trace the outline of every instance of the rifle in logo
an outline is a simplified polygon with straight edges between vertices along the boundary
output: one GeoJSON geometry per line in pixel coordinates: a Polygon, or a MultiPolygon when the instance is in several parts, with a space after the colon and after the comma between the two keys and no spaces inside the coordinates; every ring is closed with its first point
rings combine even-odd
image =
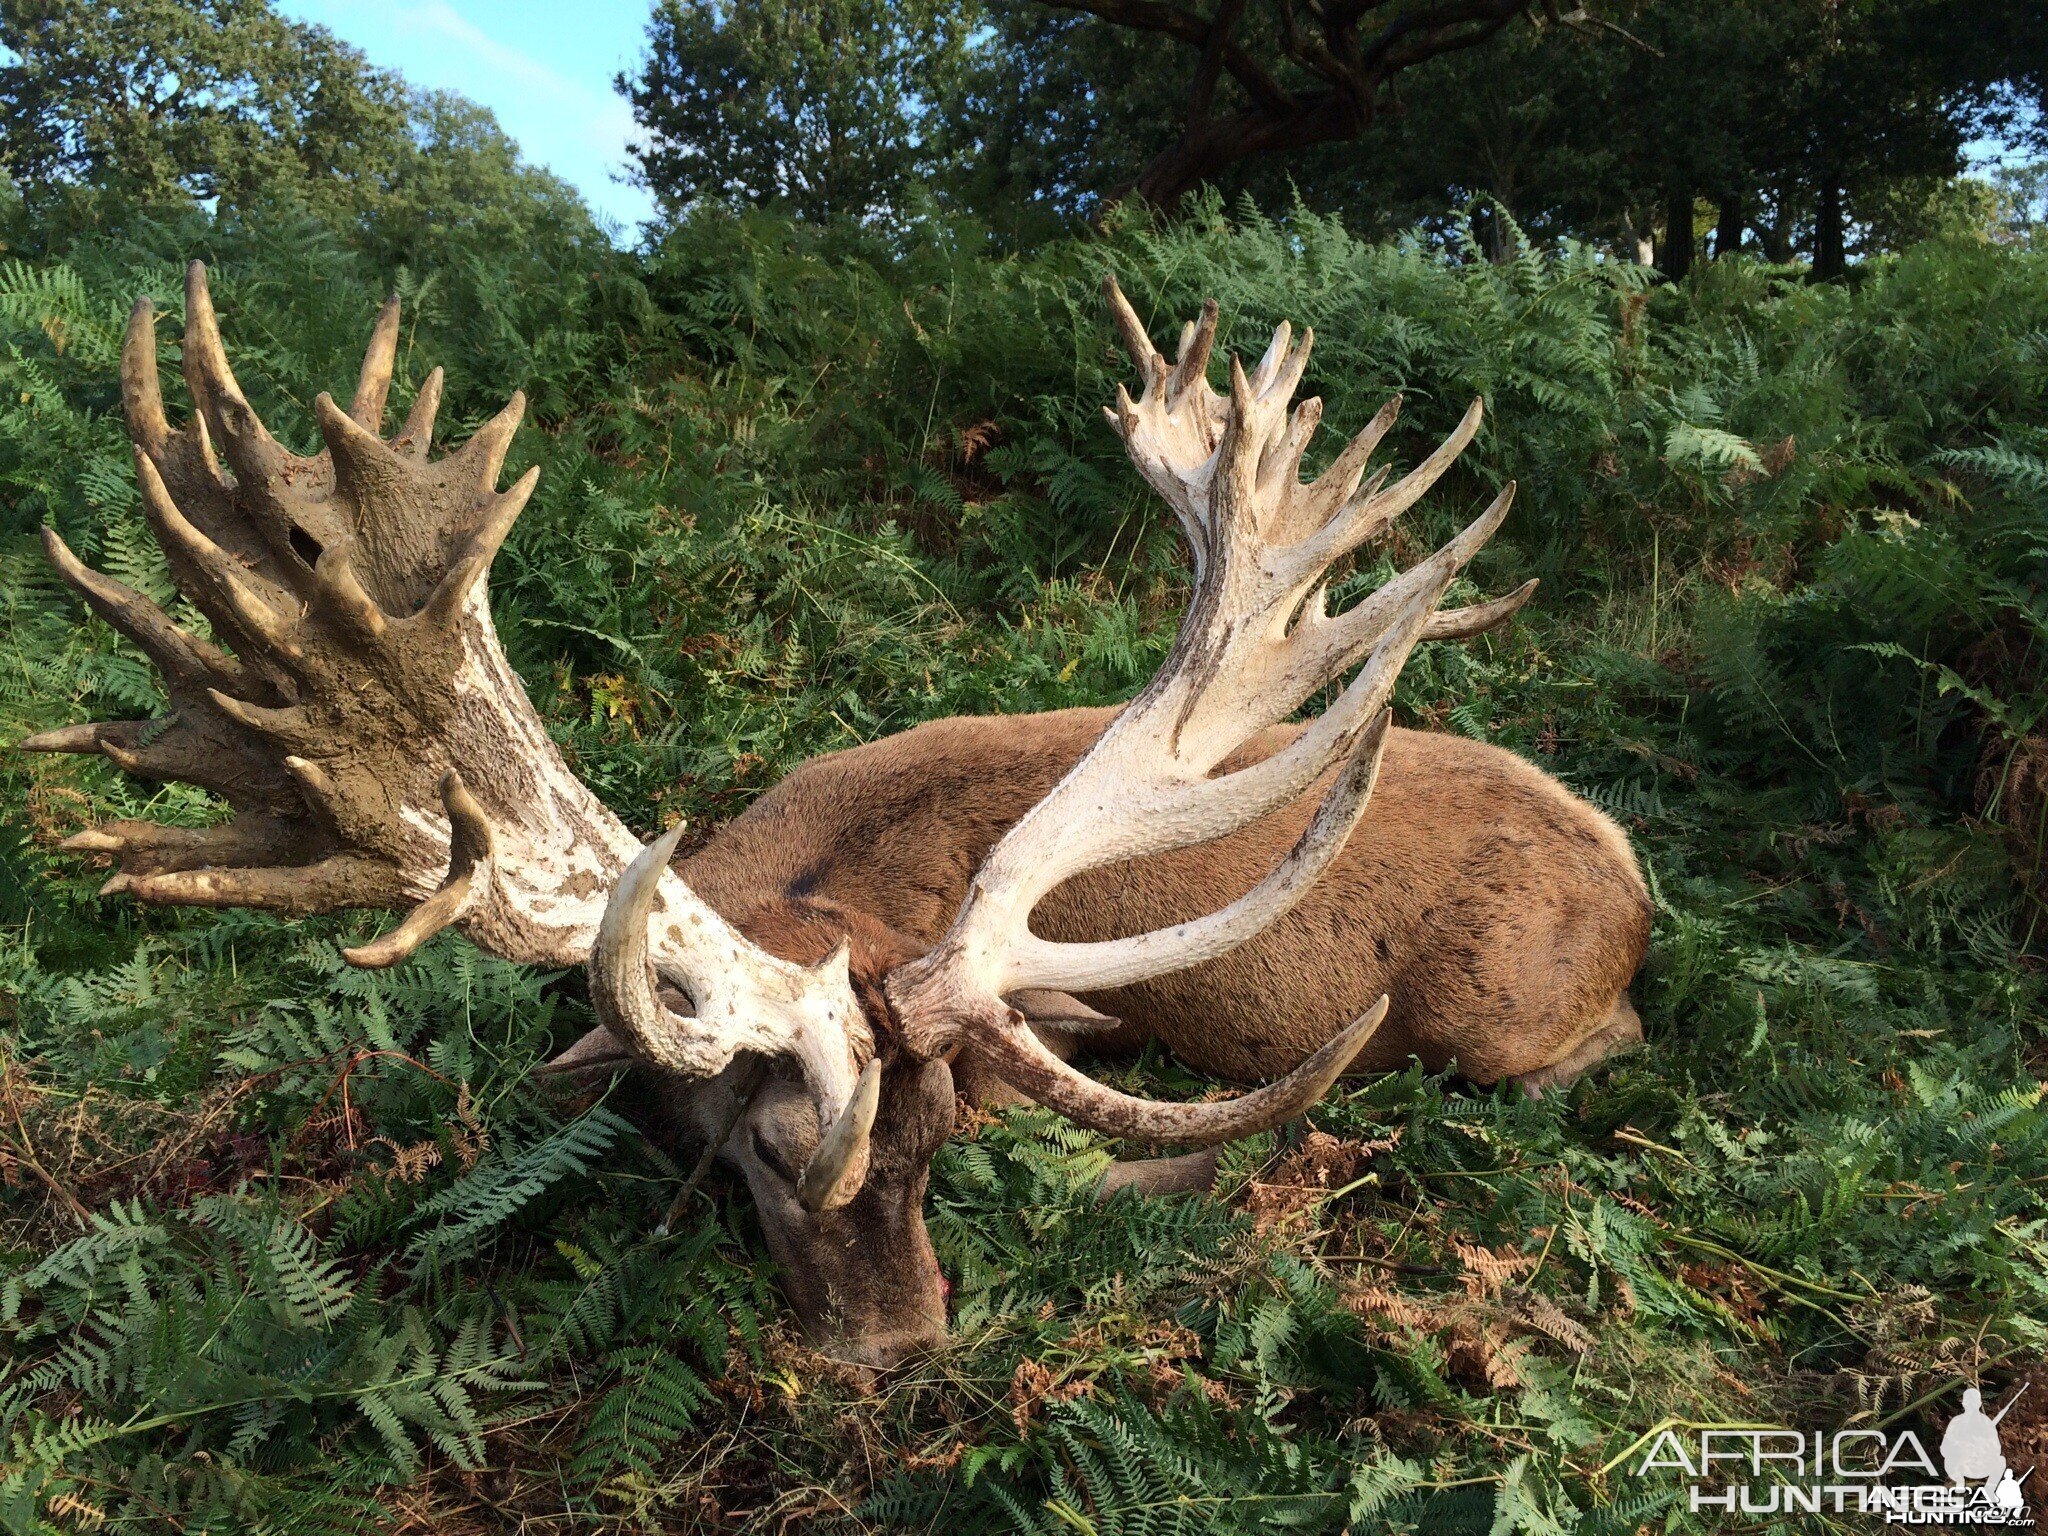
{"type": "Polygon", "coordinates": [[[2004,1511],[2022,1508],[2024,1476],[2016,1479],[2004,1456],[1998,1425],[2027,1389],[2027,1383],[1993,1416],[1982,1410],[1982,1394],[1975,1386],[1964,1390],[1962,1411],[1949,1422],[1939,1446],[1945,1471],[1954,1487],[1961,1490],[1974,1482],[1991,1491],[1995,1503],[2004,1511]]]}

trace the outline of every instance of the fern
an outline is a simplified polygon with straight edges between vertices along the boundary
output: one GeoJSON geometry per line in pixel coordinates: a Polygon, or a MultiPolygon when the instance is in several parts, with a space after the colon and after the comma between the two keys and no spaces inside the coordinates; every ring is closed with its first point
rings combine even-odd
{"type": "MultiPolygon", "coordinates": [[[[1112,1145],[1029,1109],[955,1139],[934,1163],[927,1224],[952,1293],[953,1344],[874,1394],[793,1336],[742,1188],[715,1178],[671,1234],[653,1235],[681,1174],[629,1083],[593,1110],[529,1087],[526,1069],[589,1024],[580,980],[492,962],[451,936],[389,973],[340,961],[376,919],[134,909],[51,844],[89,822],[137,815],[203,826],[221,806],[92,760],[0,754],[0,1009],[8,1044],[0,1133],[8,1229],[0,1276],[0,1518],[16,1529],[361,1530],[472,1517],[684,1527],[714,1518],[1025,1531],[1697,1529],[1683,1502],[1595,1471],[1660,1418],[1813,1421],[1814,1381],[1894,1410],[1969,1372],[1993,1385],[2048,1346],[2038,1192],[2048,1170],[2039,1070],[2041,649],[2048,644],[2048,264],[2037,250],[1929,246],[1868,267],[1855,288],[1800,284],[1730,261],[1676,289],[1633,265],[1517,230],[1485,261],[1452,218],[1407,241],[1363,242],[1332,218],[1207,201],[1169,224],[1128,216],[1093,237],[998,255],[942,220],[897,238],[693,216],[641,253],[411,243],[405,269],[310,215],[121,217],[21,242],[0,276],[0,741],[81,719],[147,719],[168,708],[154,673],[51,576],[34,537],[43,521],[123,582],[171,597],[136,501],[111,380],[127,303],[147,291],[175,321],[181,261],[208,253],[251,399],[305,447],[305,402],[353,376],[366,317],[390,285],[409,303],[396,397],[445,361],[449,441],[524,384],[543,428],[514,445],[543,486],[493,569],[494,615],[523,681],[579,772],[635,826],[724,819],[807,756],[948,714],[1107,705],[1129,697],[1169,648],[1187,574],[1175,536],[1095,413],[1125,376],[1100,323],[1096,284],[1113,267],[1158,334],[1214,294],[1229,348],[1256,350],[1279,318],[1318,327],[1313,389],[1340,430],[1407,396],[1381,457],[1410,466],[1484,395],[1486,435],[1338,589],[1349,604],[1515,475],[1517,513],[1469,574],[1472,597],[1540,576],[1538,603],[1495,636],[1418,653],[1396,700],[1406,723],[1462,732],[1535,760],[1622,825],[1654,898],[1652,957],[1634,991],[1650,1047],[1535,1105],[1412,1065],[1332,1094],[1309,1118],[1357,1167],[1314,1184],[1309,1128],[1231,1152],[1217,1199],[1094,1201],[1112,1145]]],[[[1192,1099],[1216,1086],[1160,1056],[1094,1065],[1126,1087],[1192,1099]]]]}

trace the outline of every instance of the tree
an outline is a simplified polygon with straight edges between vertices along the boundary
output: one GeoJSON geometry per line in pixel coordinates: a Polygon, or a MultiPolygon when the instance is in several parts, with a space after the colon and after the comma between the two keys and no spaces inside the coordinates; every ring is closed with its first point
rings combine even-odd
{"type": "Polygon", "coordinates": [[[1185,96],[1192,63],[1179,48],[1161,48],[1152,36],[1102,25],[1095,18],[1034,3],[991,7],[948,105],[937,140],[949,193],[1017,242],[1095,215],[1111,192],[1129,183],[1158,146],[1162,124],[1172,123],[1185,96]]]}
{"type": "Polygon", "coordinates": [[[403,86],[320,28],[284,19],[264,0],[136,0],[113,7],[90,0],[0,0],[0,42],[15,60],[0,66],[0,164],[33,203],[77,184],[105,189],[140,204],[211,198],[233,207],[294,187],[311,203],[342,204],[354,200],[359,183],[390,171],[406,142],[403,86]]]}
{"type": "MultiPolygon", "coordinates": [[[[1505,252],[1506,213],[1538,239],[1569,235],[1606,240],[1647,260],[1652,236],[1665,269],[1679,271],[1710,217],[1716,256],[1749,246],[1781,261],[1821,239],[1824,274],[1866,244],[1902,232],[1892,188],[1938,183],[1957,172],[1964,143],[1990,126],[2002,102],[2038,94],[2047,14],[1995,0],[1596,0],[1558,26],[1539,8],[1479,46],[1443,52],[1387,78],[1357,135],[1237,158],[1204,178],[1220,190],[1278,209],[1296,196],[1362,230],[1445,223],[1446,212],[1474,206],[1479,234],[1496,255],[1505,252]]],[[[995,9],[958,120],[973,125],[980,209],[1025,200],[1084,215],[1157,169],[1162,144],[1178,138],[1204,57],[1175,34],[1112,23],[1069,0],[995,9]]],[[[1288,57],[1283,0],[1246,0],[1233,39],[1292,86],[1306,78],[1288,57]]],[[[1217,110],[1250,102],[1224,58],[1216,79],[1217,110]]],[[[1200,0],[1198,21],[1224,16],[1200,0]]],[[[1167,26],[1164,4],[1144,13],[1167,26]]]]}
{"type": "Polygon", "coordinates": [[[451,91],[417,91],[407,98],[406,140],[365,208],[365,239],[395,263],[409,259],[420,247],[454,241],[537,253],[600,240],[599,230],[575,189],[550,172],[527,164],[489,110],[451,91]]]}
{"type": "Polygon", "coordinates": [[[79,0],[0,0],[0,42],[15,58],[0,68],[0,162],[30,207],[39,240],[61,244],[66,229],[102,226],[136,211],[158,213],[209,201],[229,216],[290,207],[312,214],[389,268],[460,248],[513,252],[542,264],[603,238],[574,189],[528,164],[488,111],[452,93],[414,91],[320,29],[285,20],[264,0],[145,0],[110,8],[79,0]]]}
{"type": "Polygon", "coordinates": [[[900,208],[915,187],[934,173],[933,128],[962,64],[973,26],[973,11],[954,0],[659,0],[651,19],[648,55],[637,70],[617,78],[647,136],[637,150],[638,178],[672,215],[697,202],[780,206],[806,220],[872,219],[900,208]]]}
{"type": "Polygon", "coordinates": [[[1251,0],[1214,0],[1207,11],[1168,0],[1045,0],[1056,8],[1084,12],[1111,26],[1154,35],[1190,49],[1194,62],[1174,140],[1154,154],[1129,189],[1157,206],[1172,207],[1189,191],[1249,158],[1357,138],[1382,111],[1386,86],[1396,75],[1427,60],[1482,45],[1532,8],[1532,0],[1438,0],[1392,6],[1385,0],[1322,0],[1297,11],[1293,0],[1279,0],[1254,8],[1251,0]]]}

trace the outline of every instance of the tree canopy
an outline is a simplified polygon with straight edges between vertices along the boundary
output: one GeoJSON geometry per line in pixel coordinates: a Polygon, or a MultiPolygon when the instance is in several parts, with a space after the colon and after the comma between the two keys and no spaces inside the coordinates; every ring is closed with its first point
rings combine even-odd
{"type": "Polygon", "coordinates": [[[25,189],[51,192],[67,184],[93,184],[149,204],[185,197],[242,204],[284,184],[319,202],[346,202],[357,181],[390,173],[406,139],[404,85],[320,28],[289,21],[264,0],[140,0],[111,7],[86,0],[0,0],[0,38],[15,58],[0,67],[0,164],[25,189]]]}
{"type": "Polygon", "coordinates": [[[596,240],[599,233],[577,194],[557,177],[529,165],[489,111],[452,93],[416,91],[319,27],[288,20],[266,0],[143,0],[111,7],[84,0],[0,0],[0,165],[48,238],[67,220],[97,223],[106,209],[169,212],[203,203],[227,214],[294,206],[345,229],[394,265],[424,246],[479,240],[518,249],[596,240]]]}
{"type": "Polygon", "coordinates": [[[651,17],[647,58],[617,80],[648,137],[636,151],[642,180],[671,214],[697,203],[775,205],[810,220],[875,217],[901,205],[911,188],[933,172],[937,124],[953,92],[975,18],[974,6],[954,0],[659,0],[651,17]]]}
{"type": "MultiPolygon", "coordinates": [[[[1167,202],[1185,190],[1183,174],[1274,207],[1294,196],[1367,227],[1403,226],[1480,198],[1536,231],[1631,243],[1658,235],[1667,266],[1693,248],[1695,202],[1735,245],[1746,238],[1778,258],[1800,243],[1839,268],[1844,241],[1883,227],[1899,208],[1963,168],[1965,146],[1986,132],[2022,140],[2036,132],[2048,22],[2008,0],[1607,0],[1566,11],[1528,6],[1482,36],[1475,23],[1449,35],[1453,45],[1378,75],[1368,105],[1305,126],[1297,117],[1341,58],[1322,38],[1343,17],[1406,37],[1436,11],[1431,6],[1299,6],[1296,0],[1060,0],[993,11],[958,116],[982,124],[977,172],[990,191],[1086,217],[1126,191],[1167,202]],[[1204,148],[1219,123],[1225,143],[1204,148]],[[1267,131],[1244,127],[1262,112],[1267,131]]],[[[1363,30],[1349,46],[1371,52],[1363,30]]]]}
{"type": "MultiPolygon", "coordinates": [[[[1030,246],[1130,198],[1167,207],[1200,185],[1277,210],[1298,201],[1369,231],[1448,224],[1469,208],[1490,251],[1505,251],[1511,229],[1598,241],[1682,275],[1699,251],[1747,248],[1776,261],[1804,251],[1825,277],[1861,250],[1896,246],[1934,229],[1998,224],[1998,193],[1954,182],[1973,139],[2040,140],[2048,17],[2010,0],[1596,0],[1566,9],[1559,0],[1049,0],[993,5],[984,0],[658,0],[642,58],[616,80],[642,128],[636,171],[669,225],[701,208],[776,208],[808,224],[895,225],[926,200],[969,217],[1010,247],[1030,246]]],[[[395,261],[422,241],[477,238],[528,245],[597,235],[574,191],[526,163],[487,112],[454,96],[415,92],[322,29],[287,19],[267,0],[0,0],[0,167],[35,206],[211,204],[230,210],[287,202],[351,224],[395,261]]]]}

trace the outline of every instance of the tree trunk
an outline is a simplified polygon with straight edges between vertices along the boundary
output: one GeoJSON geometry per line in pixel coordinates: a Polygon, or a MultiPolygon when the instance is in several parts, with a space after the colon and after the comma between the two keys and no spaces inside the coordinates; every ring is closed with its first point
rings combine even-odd
{"type": "Polygon", "coordinates": [[[1740,193],[1720,197],[1714,240],[1714,255],[1717,260],[1739,251],[1746,225],[1745,200],[1740,193]]]}
{"type": "Polygon", "coordinates": [[[1502,205],[1497,198],[1489,198],[1474,210],[1480,242],[1490,263],[1500,266],[1511,260],[1515,253],[1507,219],[1503,216],[1502,205]]]}
{"type": "Polygon", "coordinates": [[[1780,189],[1771,200],[1771,216],[1768,222],[1759,218],[1755,225],[1758,240],[1766,260],[1773,265],[1787,265],[1793,260],[1793,253],[1790,235],[1793,221],[1791,194],[1780,189]]]}
{"type": "Polygon", "coordinates": [[[1674,282],[1683,280],[1691,271],[1695,250],[1693,227],[1694,200],[1691,191],[1673,190],[1667,195],[1665,211],[1665,238],[1659,266],[1666,277],[1674,282]]]}
{"type": "Polygon", "coordinates": [[[1820,282],[1840,279],[1846,272],[1846,256],[1844,240],[1842,190],[1839,182],[1830,174],[1822,179],[1817,199],[1812,276],[1820,282]]]}
{"type": "Polygon", "coordinates": [[[1286,115],[1249,111],[1231,118],[1189,124],[1174,144],[1156,154],[1128,190],[1147,203],[1170,213],[1187,195],[1245,158],[1277,150],[1296,151],[1331,141],[1355,137],[1364,122],[1351,113],[1348,102],[1327,95],[1286,115]]]}

